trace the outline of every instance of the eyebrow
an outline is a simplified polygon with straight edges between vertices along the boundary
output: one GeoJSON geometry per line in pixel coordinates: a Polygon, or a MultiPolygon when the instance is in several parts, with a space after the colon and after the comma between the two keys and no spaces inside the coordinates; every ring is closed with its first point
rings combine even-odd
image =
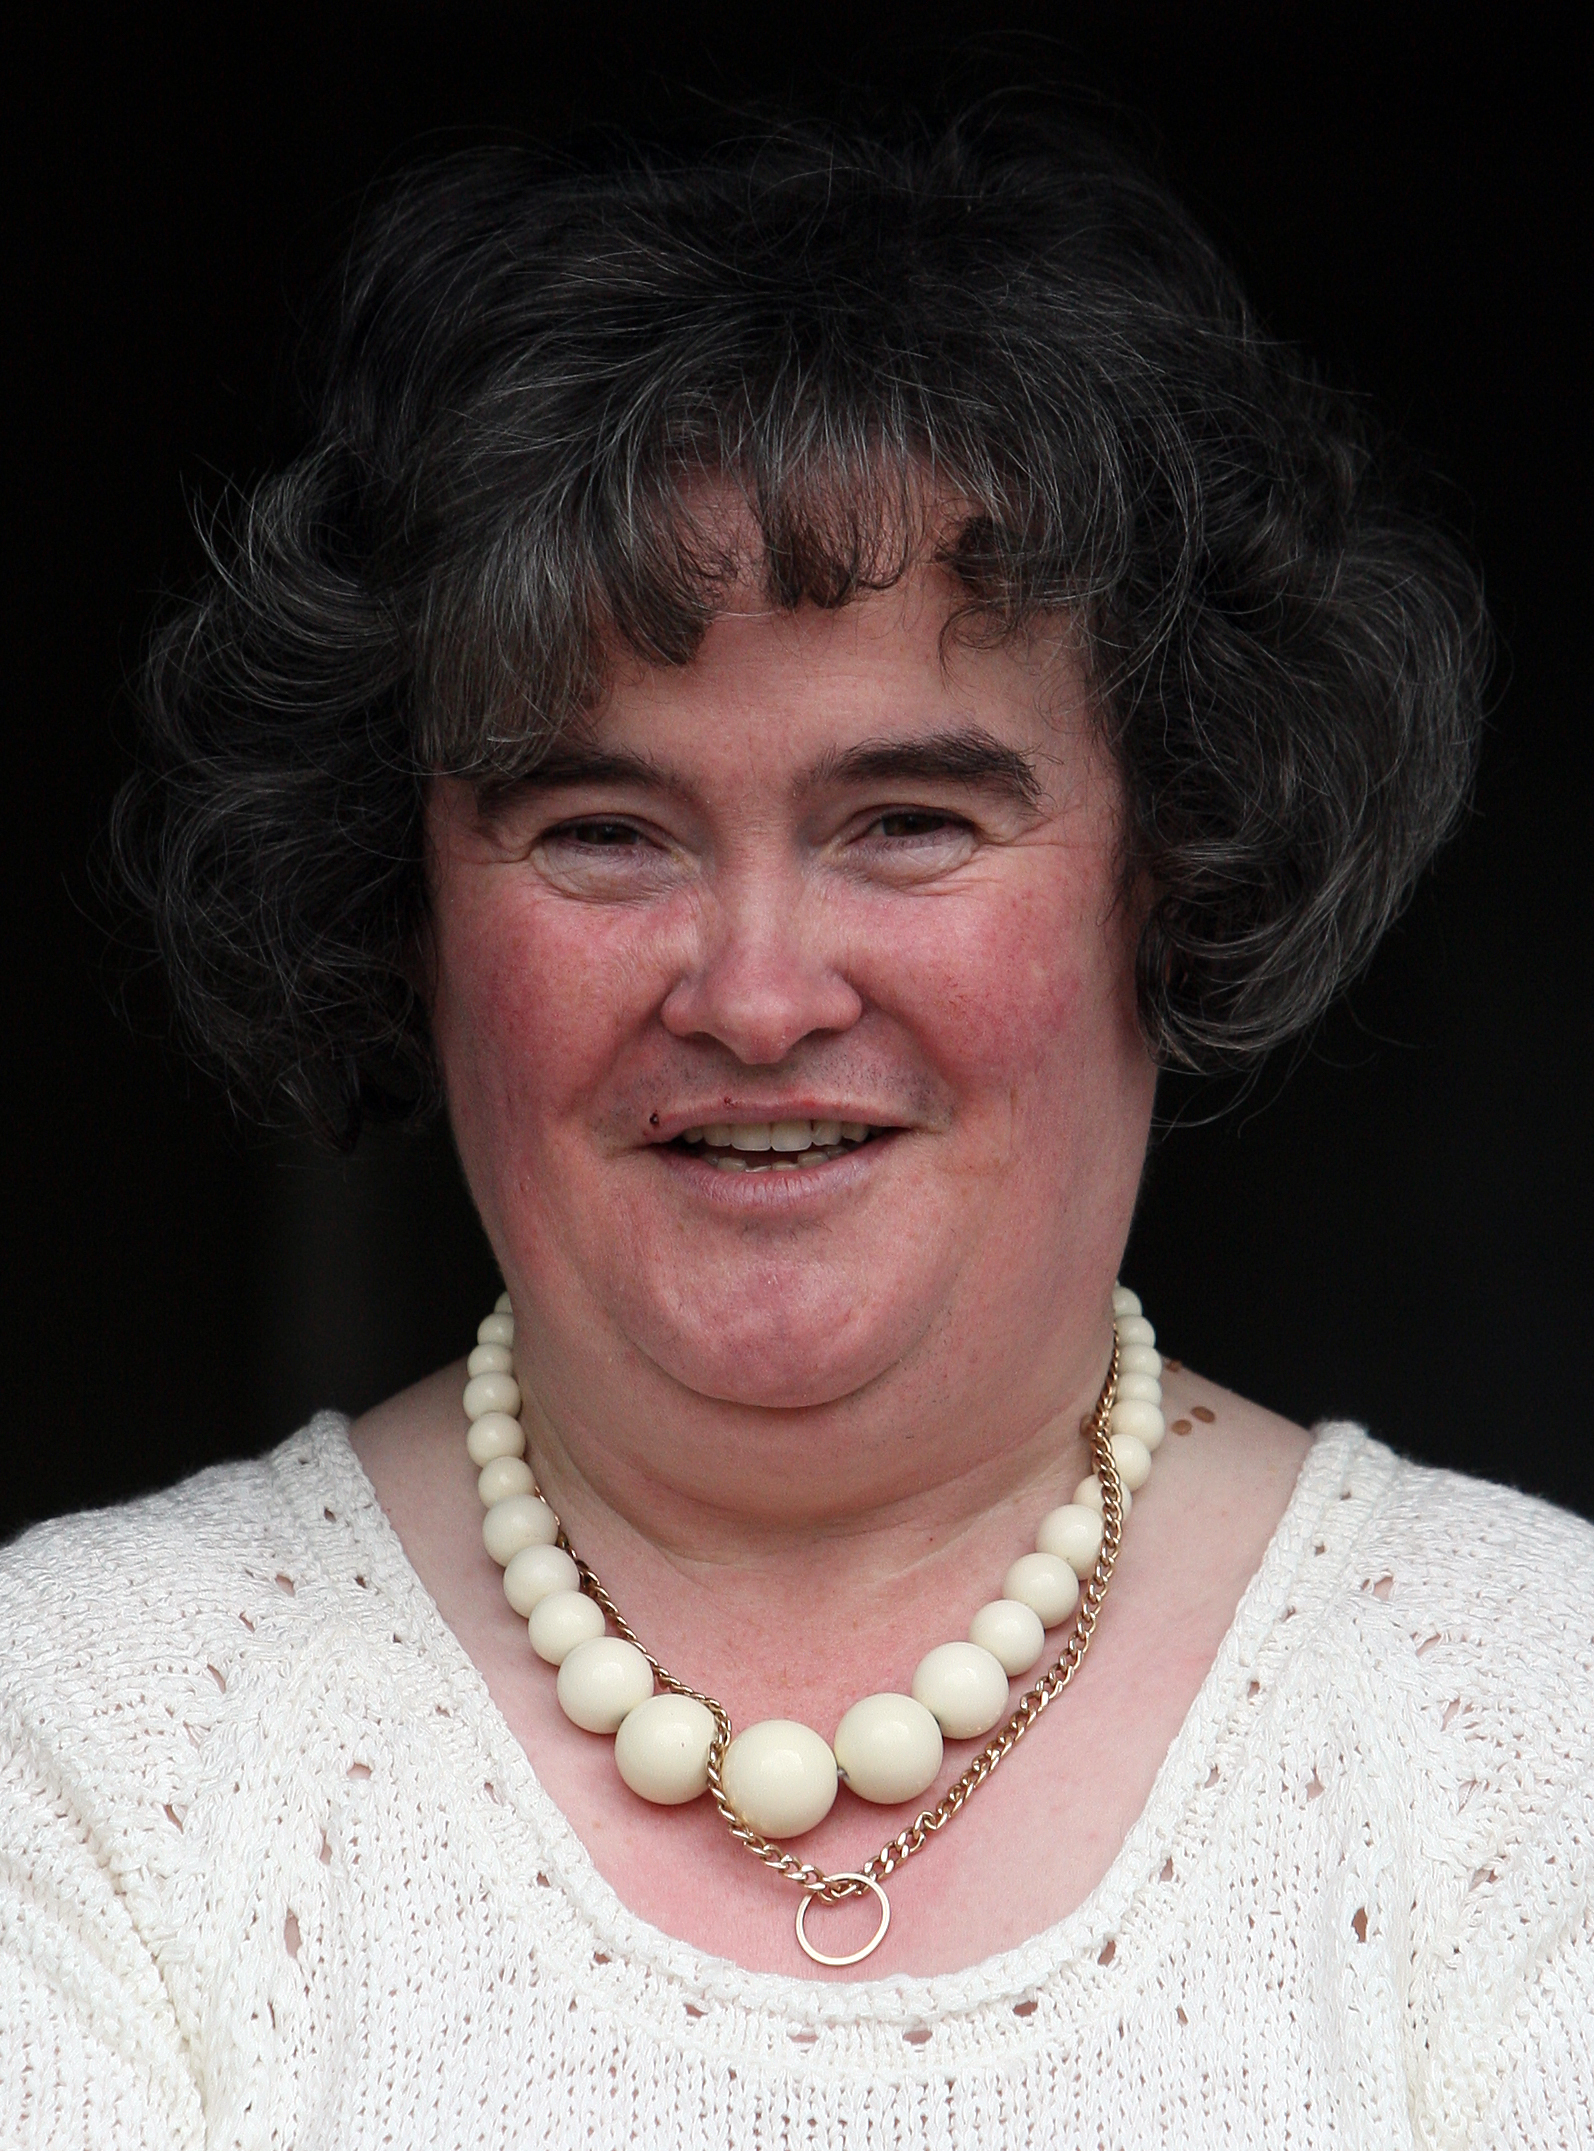
{"type": "MultiPolygon", "coordinates": [[[[951,782],[974,785],[1030,808],[1040,804],[1044,788],[1028,756],[972,724],[904,740],[877,739],[825,754],[796,785],[800,797],[825,787],[861,782],[951,782]]],[[[679,773],[641,753],[584,746],[575,742],[556,747],[543,761],[504,788],[509,792],[609,784],[685,793],[692,789],[679,773]]]]}
{"type": "Polygon", "coordinates": [[[884,780],[908,782],[945,781],[975,785],[1030,808],[1040,804],[1044,788],[1029,757],[975,725],[942,731],[903,741],[865,741],[843,752],[824,755],[799,788],[806,793],[823,785],[884,780]]]}

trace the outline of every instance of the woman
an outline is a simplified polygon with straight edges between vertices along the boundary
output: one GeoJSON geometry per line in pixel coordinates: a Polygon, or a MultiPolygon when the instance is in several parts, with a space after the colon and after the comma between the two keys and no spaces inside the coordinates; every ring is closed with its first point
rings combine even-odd
{"type": "Polygon", "coordinates": [[[311,447],[257,492],[150,663],[150,772],[120,831],[191,1022],[239,1089],[351,1141],[363,1117],[443,1103],[507,1290],[469,1358],[349,1426],[327,1414],[276,1452],[123,1511],[42,1528],[6,1556],[8,1798],[2,1971],[10,2128],[45,2143],[571,2143],[1575,2142],[1594,2113],[1587,1908],[1590,1532],[1538,1503],[1413,1467],[1345,1425],[1306,1432],[1162,1359],[1133,1295],[1117,1284],[1161,1065],[1238,1067],[1309,1023],[1375,944],[1465,798],[1485,648],[1475,590],[1445,544],[1386,500],[1349,412],[1258,332],[1225,270],[1154,187],[1087,142],[950,137],[929,151],[788,141],[694,165],[548,183],[509,155],[448,165],[399,189],[356,248],[311,447]]]}

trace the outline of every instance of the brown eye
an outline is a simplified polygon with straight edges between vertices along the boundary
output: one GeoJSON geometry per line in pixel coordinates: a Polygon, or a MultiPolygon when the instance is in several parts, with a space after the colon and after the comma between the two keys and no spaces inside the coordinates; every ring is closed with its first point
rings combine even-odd
{"type": "Polygon", "coordinates": [[[934,810],[897,810],[881,815],[871,826],[872,831],[888,839],[909,839],[953,831],[964,826],[952,817],[934,810]]]}
{"type": "Polygon", "coordinates": [[[551,833],[552,838],[593,848],[613,849],[633,846],[641,842],[640,833],[630,825],[618,821],[590,820],[563,825],[551,833]]]}

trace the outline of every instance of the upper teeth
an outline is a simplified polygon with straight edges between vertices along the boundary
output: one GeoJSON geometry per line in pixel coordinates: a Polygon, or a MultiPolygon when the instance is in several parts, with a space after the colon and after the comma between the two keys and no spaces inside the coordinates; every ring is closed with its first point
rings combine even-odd
{"type": "Polygon", "coordinates": [[[841,1142],[860,1143],[872,1132],[869,1124],[863,1123],[805,1119],[743,1124],[713,1123],[683,1131],[682,1139],[689,1143],[703,1143],[712,1148],[751,1152],[803,1152],[815,1147],[829,1147],[841,1142]]]}

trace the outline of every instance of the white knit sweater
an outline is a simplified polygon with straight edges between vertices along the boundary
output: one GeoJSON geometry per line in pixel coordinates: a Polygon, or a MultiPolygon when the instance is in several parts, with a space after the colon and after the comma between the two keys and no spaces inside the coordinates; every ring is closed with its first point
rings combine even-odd
{"type": "Polygon", "coordinates": [[[955,1975],[835,1986],[746,1972],[676,1942],[631,1917],[599,1878],[409,1567],[346,1443],[343,1421],[327,1416],[260,1463],[220,1467],[147,1502],[41,1527],[0,1556],[0,2141],[6,2146],[295,2146],[297,2151],[479,2146],[839,2151],[1288,2146],[1594,2146],[1594,1530],[1526,1498],[1409,1465],[1347,1426],[1326,1429],[1140,1819],[1087,1903],[1023,1947],[955,1975]]]}

